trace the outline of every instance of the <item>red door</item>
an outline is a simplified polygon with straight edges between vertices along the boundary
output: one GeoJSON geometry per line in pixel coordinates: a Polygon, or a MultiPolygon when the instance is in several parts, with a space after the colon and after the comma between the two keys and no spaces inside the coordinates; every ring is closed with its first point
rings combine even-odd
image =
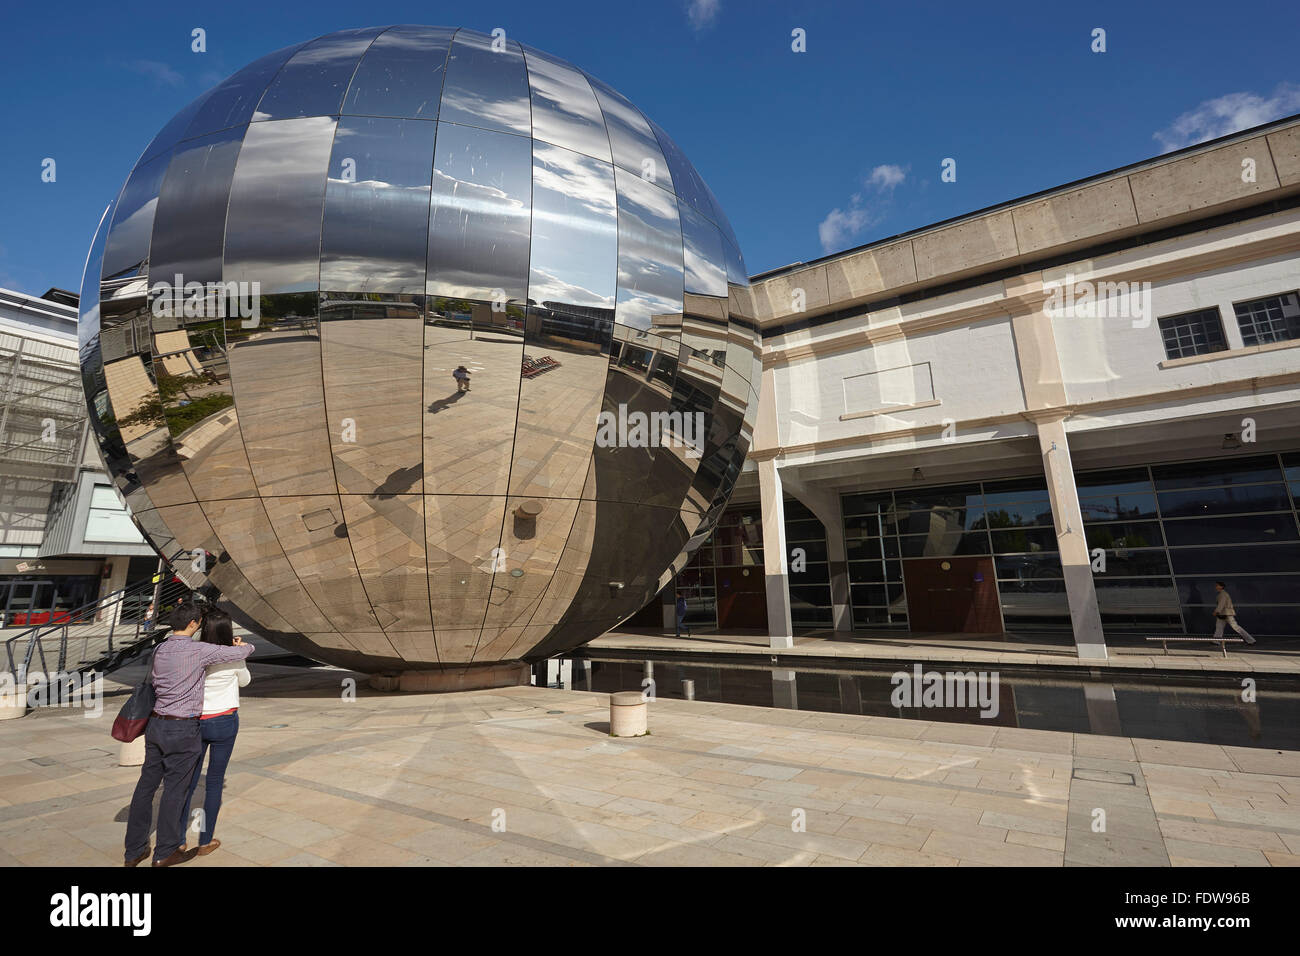
{"type": "Polygon", "coordinates": [[[992,558],[987,556],[905,559],[903,566],[910,630],[916,632],[1002,634],[1003,626],[992,558]]]}

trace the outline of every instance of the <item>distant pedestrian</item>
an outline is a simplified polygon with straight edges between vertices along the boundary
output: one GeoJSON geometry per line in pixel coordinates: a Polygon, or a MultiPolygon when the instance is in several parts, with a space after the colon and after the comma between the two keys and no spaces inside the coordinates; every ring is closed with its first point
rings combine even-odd
{"type": "Polygon", "coordinates": [[[466,392],[470,390],[470,373],[464,365],[460,365],[453,371],[453,376],[457,383],[458,392],[466,392]]]}
{"type": "Polygon", "coordinates": [[[676,600],[676,613],[677,629],[679,634],[683,632],[689,637],[691,636],[689,626],[685,624],[685,620],[687,612],[687,603],[685,597],[679,594],[676,600]]]}
{"type": "Polygon", "coordinates": [[[1236,621],[1234,605],[1223,581],[1216,581],[1215,586],[1218,596],[1214,613],[1216,620],[1215,639],[1223,636],[1225,623],[1237,633],[1242,636],[1248,646],[1255,644],[1256,640],[1242,627],[1236,621]]]}

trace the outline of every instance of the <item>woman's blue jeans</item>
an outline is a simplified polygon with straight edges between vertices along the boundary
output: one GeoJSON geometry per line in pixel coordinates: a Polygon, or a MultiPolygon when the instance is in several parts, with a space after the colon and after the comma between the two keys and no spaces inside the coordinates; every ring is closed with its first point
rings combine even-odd
{"type": "Polygon", "coordinates": [[[190,808],[204,762],[204,758],[210,753],[205,781],[205,795],[203,805],[203,819],[198,845],[203,846],[211,842],[222,800],[225,772],[231,756],[238,731],[238,710],[231,714],[200,720],[201,743],[202,749],[191,780],[182,818],[184,833],[191,829],[190,808]]]}

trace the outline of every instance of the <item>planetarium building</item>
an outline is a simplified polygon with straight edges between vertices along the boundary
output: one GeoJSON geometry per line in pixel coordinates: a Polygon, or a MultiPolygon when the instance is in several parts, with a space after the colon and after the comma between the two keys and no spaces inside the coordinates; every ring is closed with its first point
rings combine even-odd
{"type": "Polygon", "coordinates": [[[483,668],[485,683],[504,681],[500,664],[548,657],[602,633],[650,601],[710,534],[737,480],[750,442],[760,375],[758,332],[740,247],[714,195],[669,136],[622,95],[572,65],[504,37],[427,26],[347,30],[264,56],[190,104],[150,142],[104,217],[90,253],[81,295],[81,369],[102,454],[139,527],[191,585],[230,603],[259,634],[313,658],[370,672],[483,668]]]}

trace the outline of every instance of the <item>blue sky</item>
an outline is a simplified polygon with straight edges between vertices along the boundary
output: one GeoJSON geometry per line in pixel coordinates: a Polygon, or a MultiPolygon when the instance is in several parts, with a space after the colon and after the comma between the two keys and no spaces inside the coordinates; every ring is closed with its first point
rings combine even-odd
{"type": "Polygon", "coordinates": [[[13,4],[5,11],[7,46],[0,68],[6,146],[0,155],[0,285],[38,294],[53,285],[75,290],[97,218],[155,132],[193,97],[267,51],[332,30],[383,23],[424,23],[506,30],[511,37],[567,58],[620,90],[674,136],[711,186],[730,216],[752,274],[868,242],[1300,111],[1300,6],[1293,1],[1227,5],[1196,0],[1179,3],[816,3],[722,0],[424,3],[353,2],[181,4],[125,1],[111,4],[13,4]],[[190,32],[206,29],[208,52],[190,52],[190,32]],[[941,162],[956,159],[957,182],[940,181],[941,162]],[[57,181],[41,182],[42,160],[57,160],[57,181]],[[1091,52],[1093,29],[1105,29],[1106,53],[1091,52]],[[793,53],[791,32],[805,30],[807,52],[793,53]]]}

